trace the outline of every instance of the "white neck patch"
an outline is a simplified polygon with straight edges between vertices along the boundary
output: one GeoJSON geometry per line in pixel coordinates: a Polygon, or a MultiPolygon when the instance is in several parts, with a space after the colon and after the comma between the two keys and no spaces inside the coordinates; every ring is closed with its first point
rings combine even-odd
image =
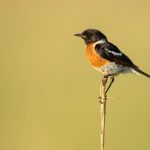
{"type": "Polygon", "coordinates": [[[95,47],[95,45],[100,44],[106,43],[106,39],[102,39],[100,40],[96,42],[95,42],[93,46],[95,47]]]}
{"type": "MultiPolygon", "coordinates": [[[[106,51],[114,55],[115,56],[122,56],[124,54],[120,52],[121,53],[118,53],[108,49],[107,47],[105,50],[108,50],[106,51]]],[[[94,43],[93,47],[96,48],[94,47],[98,44],[103,44],[107,42],[106,39],[102,39],[94,43]]]]}

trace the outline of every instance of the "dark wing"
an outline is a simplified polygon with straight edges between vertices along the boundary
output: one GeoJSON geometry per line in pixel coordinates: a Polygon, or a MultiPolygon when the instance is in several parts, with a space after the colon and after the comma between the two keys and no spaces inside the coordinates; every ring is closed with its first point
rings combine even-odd
{"type": "Polygon", "coordinates": [[[134,63],[124,54],[114,45],[112,43],[106,42],[108,43],[100,44],[96,44],[95,47],[96,52],[103,58],[108,60],[112,62],[114,62],[118,64],[125,65],[123,66],[135,67],[134,63]]]}
{"type": "Polygon", "coordinates": [[[124,66],[127,66],[132,68],[139,73],[149,78],[150,78],[150,75],[146,73],[139,69],[139,67],[138,67],[124,54],[114,45],[112,43],[106,42],[108,43],[100,44],[96,44],[95,47],[96,52],[103,58],[108,60],[112,62],[115,62],[116,64],[120,64],[124,66]]]}

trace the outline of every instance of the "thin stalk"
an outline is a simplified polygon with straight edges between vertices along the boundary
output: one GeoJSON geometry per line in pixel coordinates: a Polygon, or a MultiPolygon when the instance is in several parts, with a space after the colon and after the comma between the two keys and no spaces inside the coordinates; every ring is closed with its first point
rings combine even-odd
{"type": "Polygon", "coordinates": [[[105,91],[106,89],[107,78],[104,77],[102,80],[101,84],[100,85],[100,116],[101,120],[100,125],[101,123],[100,130],[100,147],[101,149],[99,150],[104,150],[104,144],[105,140],[104,142],[105,138],[105,127],[106,113],[106,99],[107,99],[105,91]]]}

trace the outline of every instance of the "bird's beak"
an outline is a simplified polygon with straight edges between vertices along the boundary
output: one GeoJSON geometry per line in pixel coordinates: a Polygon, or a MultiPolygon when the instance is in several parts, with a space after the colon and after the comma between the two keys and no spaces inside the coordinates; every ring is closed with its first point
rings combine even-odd
{"type": "Polygon", "coordinates": [[[74,36],[80,37],[84,36],[81,34],[74,34],[74,36]]]}

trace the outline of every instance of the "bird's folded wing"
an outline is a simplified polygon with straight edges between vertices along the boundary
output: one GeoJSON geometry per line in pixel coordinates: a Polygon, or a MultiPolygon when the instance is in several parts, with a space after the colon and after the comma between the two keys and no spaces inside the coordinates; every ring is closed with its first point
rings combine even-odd
{"type": "Polygon", "coordinates": [[[109,43],[104,43],[103,45],[99,44],[95,45],[95,49],[98,54],[103,58],[109,60],[111,62],[115,62],[116,64],[120,64],[124,66],[135,67],[135,66],[137,67],[128,57],[119,50],[116,46],[111,43],[107,42],[109,43]]]}

